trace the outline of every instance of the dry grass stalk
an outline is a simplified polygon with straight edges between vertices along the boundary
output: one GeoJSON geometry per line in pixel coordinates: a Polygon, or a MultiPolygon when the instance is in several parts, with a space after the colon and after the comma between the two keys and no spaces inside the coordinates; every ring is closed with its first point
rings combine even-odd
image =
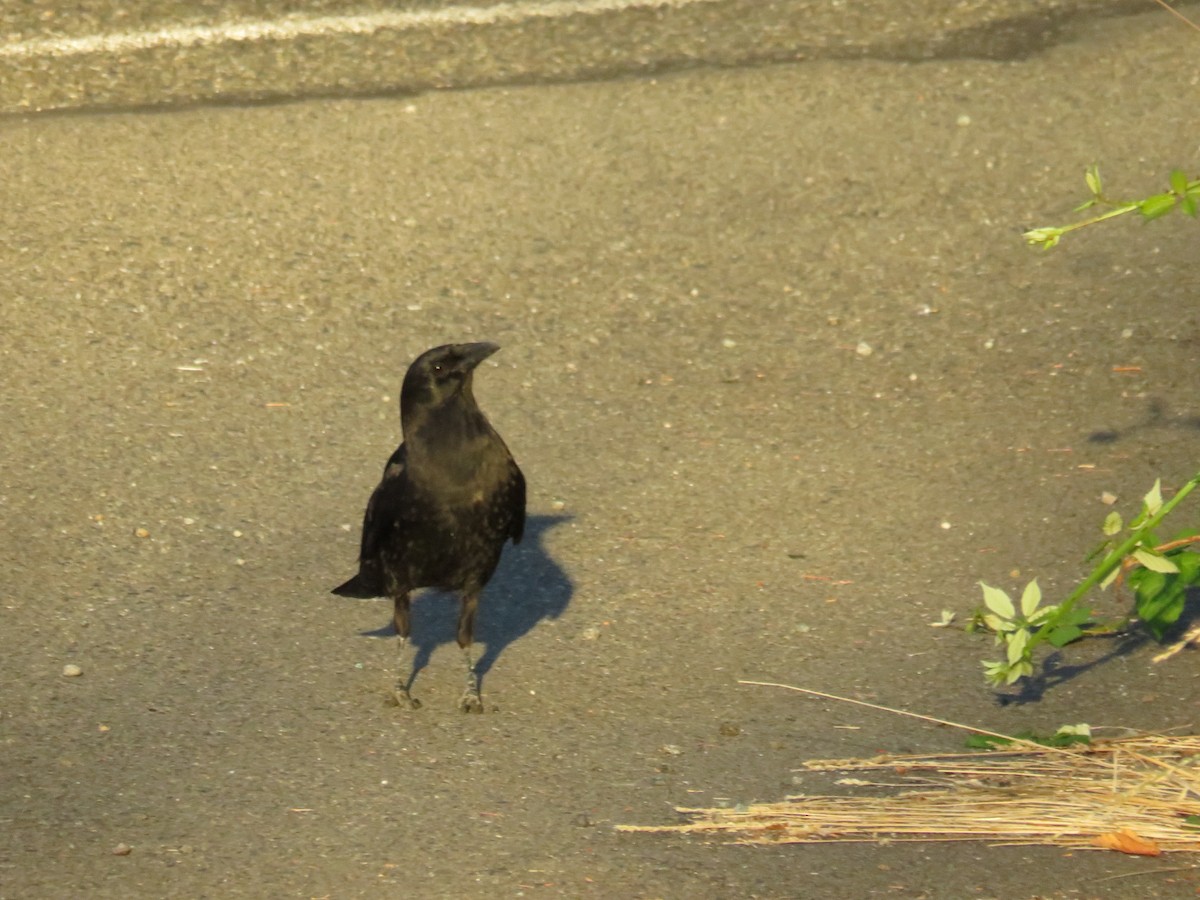
{"type": "Polygon", "coordinates": [[[617,826],[619,831],[698,833],[731,836],[739,843],[891,842],[912,841],[987,841],[999,844],[1033,844],[1075,849],[1109,849],[1144,855],[1183,851],[1200,852],[1200,735],[1146,736],[1092,742],[1063,749],[1016,741],[1011,750],[939,755],[903,756],[884,755],[870,759],[812,760],[805,763],[807,770],[888,774],[886,779],[843,778],[838,783],[859,787],[906,790],[872,796],[802,796],[736,808],[678,808],[691,822],[666,826],[617,826]]]}
{"type": "Polygon", "coordinates": [[[1075,849],[1113,849],[1148,855],[1171,851],[1200,852],[1200,823],[1200,805],[1200,736],[1109,739],[1066,751],[1049,748],[934,756],[884,756],[863,760],[811,760],[804,766],[811,770],[888,773],[902,780],[842,780],[849,785],[910,789],[887,796],[802,796],[735,809],[678,809],[694,821],[673,826],[618,826],[618,830],[723,834],[736,837],[738,843],[789,843],[983,840],[1001,844],[1039,844],[1075,849]]]}

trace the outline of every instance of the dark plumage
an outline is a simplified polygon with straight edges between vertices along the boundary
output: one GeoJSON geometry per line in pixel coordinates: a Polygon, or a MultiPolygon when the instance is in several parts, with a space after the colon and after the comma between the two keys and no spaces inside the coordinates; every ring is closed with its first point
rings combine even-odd
{"type": "Polygon", "coordinates": [[[471,653],[474,620],[481,591],[494,572],[506,539],[518,544],[524,531],[526,488],[524,478],[507,447],[477,405],[471,388],[475,367],[500,348],[491,342],[442,345],[425,352],[412,363],[404,378],[400,401],[402,442],[386,464],[381,482],[370,497],[364,516],[358,574],[332,591],[336,594],[355,597],[389,596],[394,602],[394,622],[399,639],[401,664],[396,685],[397,700],[414,709],[421,705],[408,693],[416,673],[407,673],[403,661],[410,630],[411,593],[422,586],[462,592],[457,637],[466,661],[469,679],[460,705],[464,711],[482,711],[478,680],[471,653]]]}

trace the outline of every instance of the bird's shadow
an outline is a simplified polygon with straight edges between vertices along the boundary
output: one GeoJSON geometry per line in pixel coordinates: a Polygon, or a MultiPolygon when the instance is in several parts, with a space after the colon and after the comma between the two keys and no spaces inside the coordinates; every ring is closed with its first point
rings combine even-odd
{"type": "MultiPolygon", "coordinates": [[[[506,547],[497,570],[482,593],[475,625],[475,642],[485,644],[487,650],[476,660],[475,669],[481,681],[506,648],[534,628],[542,619],[556,619],[566,610],[573,594],[573,582],[545,548],[543,538],[554,527],[573,518],[566,515],[540,515],[527,518],[522,543],[506,547]]],[[[414,679],[429,662],[434,651],[443,644],[456,644],[456,631],[460,602],[457,592],[426,590],[415,596],[412,608],[410,643],[415,650],[410,679],[414,679]]],[[[389,607],[389,621],[384,627],[360,633],[368,637],[390,637],[396,634],[389,607]]]]}
{"type": "Polygon", "coordinates": [[[1095,444],[1113,444],[1142,432],[1162,428],[1176,428],[1200,432],[1200,414],[1172,414],[1165,401],[1157,398],[1149,398],[1147,405],[1147,410],[1141,421],[1131,423],[1122,428],[1097,429],[1088,435],[1087,442],[1095,444]]]}

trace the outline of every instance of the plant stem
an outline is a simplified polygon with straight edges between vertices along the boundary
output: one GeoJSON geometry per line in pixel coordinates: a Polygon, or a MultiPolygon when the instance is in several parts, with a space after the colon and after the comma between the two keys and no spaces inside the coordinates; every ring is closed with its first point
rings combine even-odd
{"type": "MultiPolygon", "coordinates": [[[[1136,202],[1128,202],[1117,206],[1099,215],[1086,220],[1071,224],[1062,228],[1064,233],[1095,224],[1136,210],[1140,205],[1136,202]]],[[[1104,200],[1106,203],[1111,201],[1104,200]]]]}
{"type": "MultiPolygon", "coordinates": [[[[1099,583],[1135,549],[1147,533],[1151,532],[1200,482],[1200,471],[1185,483],[1169,501],[1165,502],[1159,511],[1105,557],[1103,561],[1076,588],[1059,606],[1059,615],[1070,612],[1078,601],[1099,583]]],[[[1042,628],[1032,635],[1027,646],[1030,649],[1044,640],[1050,629],[1042,628]]]]}

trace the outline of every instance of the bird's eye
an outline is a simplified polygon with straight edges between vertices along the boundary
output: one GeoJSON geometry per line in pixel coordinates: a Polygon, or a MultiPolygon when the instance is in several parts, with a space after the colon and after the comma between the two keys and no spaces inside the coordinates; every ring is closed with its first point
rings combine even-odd
{"type": "Polygon", "coordinates": [[[443,366],[440,364],[435,364],[433,367],[433,372],[436,374],[440,374],[443,370],[443,366]]]}

